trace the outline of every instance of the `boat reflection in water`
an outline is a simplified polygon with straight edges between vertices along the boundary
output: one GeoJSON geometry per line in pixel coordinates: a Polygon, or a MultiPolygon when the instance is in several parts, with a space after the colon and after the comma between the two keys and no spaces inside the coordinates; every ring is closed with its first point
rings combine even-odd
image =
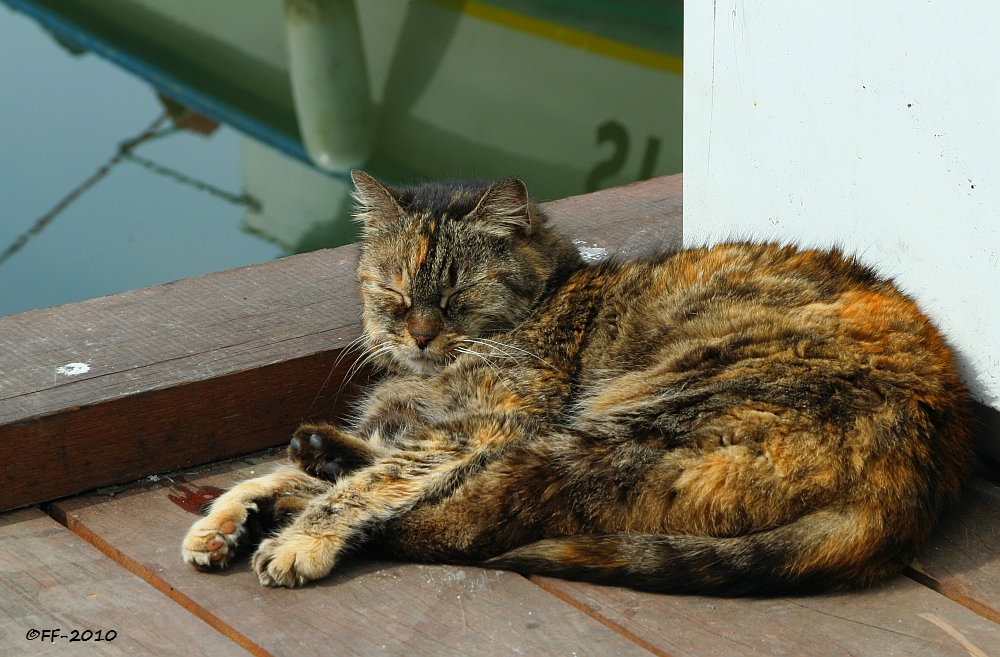
{"type": "Polygon", "coordinates": [[[523,177],[538,200],[558,198],[681,170],[682,73],[682,0],[619,0],[284,0],[1,0],[36,19],[63,42],[101,54],[148,80],[159,92],[213,120],[229,124],[242,132],[242,178],[246,194],[258,202],[246,210],[245,227],[295,253],[353,241],[347,171],[359,165],[394,184],[455,177],[523,177]]]}

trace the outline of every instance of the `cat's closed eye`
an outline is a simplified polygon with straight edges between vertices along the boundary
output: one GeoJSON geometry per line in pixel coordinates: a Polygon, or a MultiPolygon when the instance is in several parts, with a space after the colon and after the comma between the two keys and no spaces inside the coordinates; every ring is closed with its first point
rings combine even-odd
{"type": "Polygon", "coordinates": [[[395,312],[406,312],[412,305],[412,301],[411,297],[400,290],[383,284],[378,284],[378,289],[381,294],[389,300],[395,312]]]}
{"type": "Polygon", "coordinates": [[[447,281],[443,284],[443,288],[441,294],[440,306],[442,310],[447,309],[449,303],[452,298],[466,289],[469,285],[460,285],[459,280],[460,279],[459,270],[457,262],[452,261],[448,268],[448,274],[447,281]]]}
{"type": "Polygon", "coordinates": [[[440,302],[440,306],[442,310],[447,310],[450,301],[459,294],[464,291],[465,288],[448,288],[443,290],[440,302]]]}

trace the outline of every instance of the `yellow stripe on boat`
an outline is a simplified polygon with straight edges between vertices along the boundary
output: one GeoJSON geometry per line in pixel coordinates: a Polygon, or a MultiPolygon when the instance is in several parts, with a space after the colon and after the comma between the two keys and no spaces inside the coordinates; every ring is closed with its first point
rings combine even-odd
{"type": "Polygon", "coordinates": [[[639,47],[579,30],[557,23],[524,15],[474,0],[424,0],[485,21],[594,53],[651,68],[682,75],[683,71],[683,62],[682,58],[653,50],[639,47]]]}

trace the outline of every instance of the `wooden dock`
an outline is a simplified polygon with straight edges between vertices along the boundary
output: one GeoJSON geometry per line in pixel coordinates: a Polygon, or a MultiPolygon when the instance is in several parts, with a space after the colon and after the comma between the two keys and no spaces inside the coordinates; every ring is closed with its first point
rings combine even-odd
{"type": "MultiPolygon", "coordinates": [[[[353,282],[354,247],[342,247],[70,305],[0,318],[0,511],[0,598],[0,655],[80,654],[199,655],[615,655],[917,655],[1000,656],[1000,475],[992,464],[971,485],[965,500],[908,571],[883,587],[857,592],[777,599],[732,599],[661,595],[480,569],[355,560],[325,580],[296,590],[262,588],[245,560],[222,574],[197,573],[179,561],[179,542],[202,504],[239,479],[258,474],[283,458],[283,446],[300,420],[339,417],[351,397],[351,383],[343,380],[353,359],[341,349],[360,332],[357,294],[353,282]]],[[[629,255],[680,242],[681,188],[679,175],[546,204],[557,225],[586,248],[629,255]]]]}

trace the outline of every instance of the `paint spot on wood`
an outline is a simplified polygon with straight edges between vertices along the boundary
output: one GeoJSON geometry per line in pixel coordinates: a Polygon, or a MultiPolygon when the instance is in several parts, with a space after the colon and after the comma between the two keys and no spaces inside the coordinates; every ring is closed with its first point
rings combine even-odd
{"type": "Polygon", "coordinates": [[[90,370],[89,364],[80,362],[74,362],[61,366],[56,369],[56,373],[68,376],[73,376],[83,374],[90,370]]]}
{"type": "Polygon", "coordinates": [[[607,259],[608,253],[606,249],[601,247],[595,247],[587,246],[587,242],[580,240],[574,240],[574,244],[584,261],[588,264],[594,264],[607,259]]]}
{"type": "Polygon", "coordinates": [[[188,512],[199,516],[203,507],[208,503],[217,498],[224,493],[224,490],[213,486],[202,486],[191,484],[190,486],[186,485],[178,485],[170,487],[172,492],[167,495],[168,499],[175,504],[188,512]]]}

